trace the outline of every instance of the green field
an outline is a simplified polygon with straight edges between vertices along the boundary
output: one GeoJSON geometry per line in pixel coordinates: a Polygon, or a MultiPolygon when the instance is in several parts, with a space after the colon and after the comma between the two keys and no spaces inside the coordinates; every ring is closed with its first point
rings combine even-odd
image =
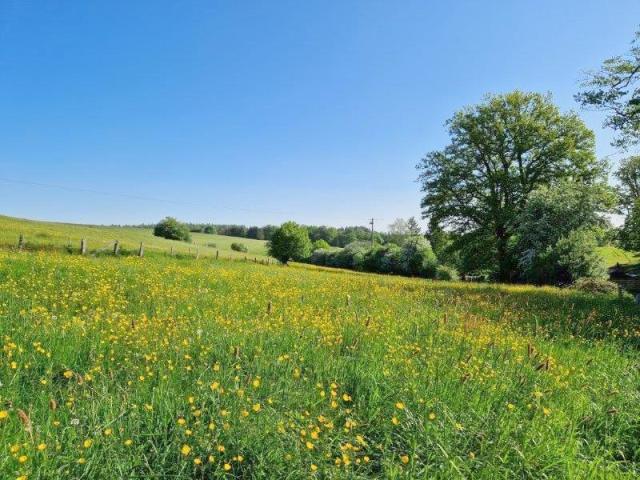
{"type": "Polygon", "coordinates": [[[612,266],[617,264],[626,265],[640,263],[640,255],[630,252],[624,250],[614,246],[607,246],[598,248],[598,252],[603,258],[607,266],[612,266]]]}
{"type": "MultiPolygon", "coordinates": [[[[640,471],[640,331],[637,307],[628,299],[588,295],[567,289],[438,282],[297,266],[289,267],[190,257],[81,256],[58,250],[12,250],[0,249],[0,478],[173,479],[243,478],[578,478],[638,478],[640,471]]],[[[84,235],[108,245],[112,233],[134,246],[140,238],[153,240],[146,231],[82,227],[4,220],[1,239],[8,244],[21,230],[53,245],[64,244],[65,234],[84,235]]],[[[157,239],[159,251],[169,245],[157,239]]]]}
{"type": "Polygon", "coordinates": [[[92,226],[19,219],[0,215],[0,245],[7,247],[14,247],[18,244],[19,234],[23,233],[29,249],[62,249],[69,245],[74,249],[79,250],[81,238],[87,238],[89,252],[111,251],[117,239],[124,250],[136,251],[142,241],[146,252],[169,253],[173,247],[175,254],[195,255],[197,250],[201,256],[215,256],[217,251],[225,257],[238,258],[251,257],[266,258],[266,241],[192,232],[192,243],[168,240],[153,236],[152,229],[129,227],[92,226]],[[248,248],[247,254],[231,250],[232,242],[240,242],[248,248]]]}

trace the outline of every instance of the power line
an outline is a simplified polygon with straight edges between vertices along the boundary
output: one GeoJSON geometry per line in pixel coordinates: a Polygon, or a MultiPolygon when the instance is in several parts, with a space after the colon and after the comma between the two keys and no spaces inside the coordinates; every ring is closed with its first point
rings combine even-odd
{"type": "MultiPolygon", "coordinates": [[[[149,197],[138,195],[97,190],[79,187],[72,187],[63,185],[19,180],[0,177],[0,182],[11,184],[27,185],[32,186],[48,188],[54,188],[67,191],[76,192],[89,193],[99,195],[132,199],[155,202],[160,202],[177,205],[190,206],[202,206],[202,203],[198,203],[179,201],[169,199],[149,197]]],[[[297,215],[293,212],[275,211],[237,207],[230,207],[216,202],[216,207],[231,211],[240,211],[254,213],[262,213],[288,215],[297,215]]]]}

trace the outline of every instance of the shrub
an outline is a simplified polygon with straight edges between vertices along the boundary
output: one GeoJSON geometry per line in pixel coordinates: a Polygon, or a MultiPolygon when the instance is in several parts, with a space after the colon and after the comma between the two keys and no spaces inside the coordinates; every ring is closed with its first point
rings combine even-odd
{"type": "Polygon", "coordinates": [[[322,239],[319,239],[313,242],[313,249],[316,250],[326,250],[330,249],[330,245],[326,240],[322,239]]]}
{"type": "Polygon", "coordinates": [[[283,264],[287,264],[289,260],[301,260],[309,257],[311,250],[311,242],[306,229],[294,222],[284,222],[273,234],[267,246],[269,255],[277,259],[283,264]]]}
{"type": "Polygon", "coordinates": [[[249,251],[248,250],[247,246],[241,243],[237,242],[233,242],[231,245],[231,249],[235,251],[240,252],[246,253],[249,251]]]}
{"type": "Polygon", "coordinates": [[[401,255],[403,251],[396,245],[391,243],[383,246],[376,246],[365,253],[362,264],[364,269],[367,271],[381,273],[394,273],[398,274],[402,273],[401,255]]]}
{"type": "Polygon", "coordinates": [[[408,239],[404,242],[400,256],[401,269],[400,273],[411,276],[420,276],[428,278],[434,278],[436,273],[437,259],[428,240],[423,237],[415,236],[408,239]]]}
{"type": "Polygon", "coordinates": [[[455,281],[459,280],[459,274],[455,268],[447,265],[437,265],[435,273],[435,278],[438,280],[451,281],[455,281]]]}
{"type": "Polygon", "coordinates": [[[206,246],[212,248],[217,248],[217,244],[215,243],[207,243],[206,246]]]}
{"type": "Polygon", "coordinates": [[[613,282],[600,278],[593,278],[585,277],[577,280],[571,287],[584,292],[598,294],[608,294],[616,292],[618,288],[617,284],[613,282]]]}
{"type": "Polygon", "coordinates": [[[561,238],[556,244],[555,249],[559,271],[557,278],[568,283],[573,282],[582,277],[602,277],[605,272],[602,258],[597,252],[597,241],[594,234],[590,230],[584,229],[580,229],[569,233],[566,237],[561,238]]]}
{"type": "Polygon", "coordinates": [[[189,230],[185,225],[179,222],[174,217],[167,217],[155,226],[153,233],[156,236],[168,239],[185,241],[187,242],[191,241],[191,238],[189,230]]]}
{"type": "Polygon", "coordinates": [[[215,234],[215,230],[214,226],[210,225],[208,225],[204,227],[203,232],[206,234],[215,234]]]}

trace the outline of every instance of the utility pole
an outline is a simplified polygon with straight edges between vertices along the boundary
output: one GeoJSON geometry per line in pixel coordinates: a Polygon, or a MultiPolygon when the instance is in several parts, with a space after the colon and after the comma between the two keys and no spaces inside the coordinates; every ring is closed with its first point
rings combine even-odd
{"type": "Polygon", "coordinates": [[[371,218],[370,222],[369,223],[371,226],[371,248],[373,248],[374,244],[374,218],[371,218]]]}

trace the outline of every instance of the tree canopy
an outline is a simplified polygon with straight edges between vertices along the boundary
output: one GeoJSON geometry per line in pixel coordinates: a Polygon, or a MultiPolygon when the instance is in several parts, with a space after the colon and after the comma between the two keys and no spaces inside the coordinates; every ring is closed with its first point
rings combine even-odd
{"type": "Polygon", "coordinates": [[[640,89],[638,85],[640,78],[640,30],[632,42],[630,51],[625,56],[618,56],[605,60],[599,71],[589,73],[582,84],[583,90],[574,97],[584,107],[603,111],[607,113],[604,125],[610,127],[618,133],[618,137],[614,140],[613,144],[620,147],[626,147],[640,143],[640,89]]]}
{"type": "Polygon", "coordinates": [[[281,263],[286,264],[291,260],[300,260],[306,258],[310,255],[312,246],[307,229],[294,222],[290,221],[282,224],[273,234],[271,240],[267,243],[269,255],[279,260],[281,263]]]}
{"type": "Polygon", "coordinates": [[[632,208],[636,201],[640,199],[640,156],[631,156],[620,161],[619,168],[616,170],[615,175],[620,183],[619,189],[621,202],[622,206],[628,210],[632,208]]]}
{"type": "Polygon", "coordinates": [[[181,223],[172,217],[167,217],[159,222],[154,228],[154,235],[168,239],[187,241],[187,242],[191,240],[189,229],[186,225],[181,223]]]}
{"type": "Polygon", "coordinates": [[[509,256],[508,247],[518,223],[518,217],[525,205],[529,194],[541,185],[549,185],[565,180],[587,183],[598,179],[604,171],[603,165],[595,159],[594,135],[574,113],[563,114],[552,102],[549,95],[516,91],[507,94],[487,96],[483,103],[458,111],[447,123],[451,142],[442,150],[429,152],[417,166],[424,196],[422,200],[423,216],[433,224],[445,226],[462,235],[470,234],[490,240],[491,244],[485,246],[485,250],[495,249],[497,277],[505,282],[513,278],[513,259],[509,256]]]}

